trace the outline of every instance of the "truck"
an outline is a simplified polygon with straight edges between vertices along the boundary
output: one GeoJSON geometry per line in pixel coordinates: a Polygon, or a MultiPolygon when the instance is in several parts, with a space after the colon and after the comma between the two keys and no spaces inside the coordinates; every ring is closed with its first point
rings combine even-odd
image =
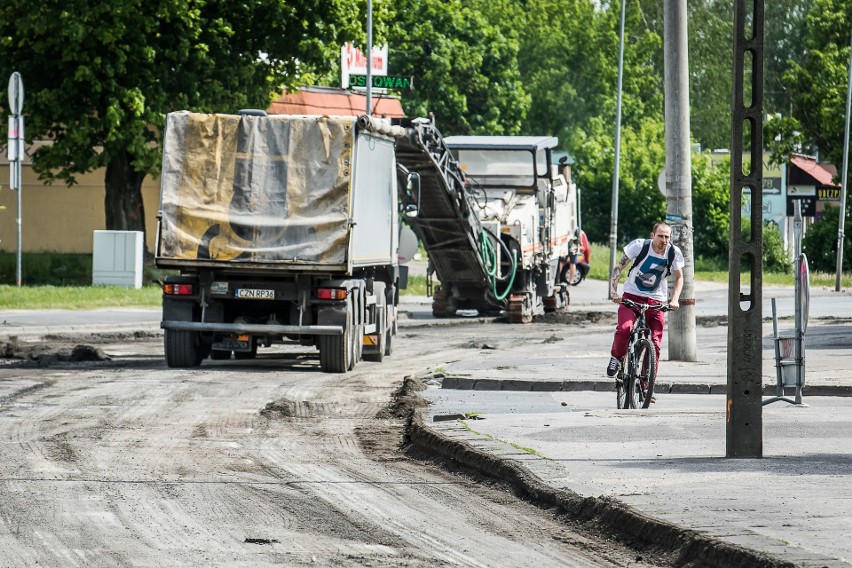
{"type": "Polygon", "coordinates": [[[400,286],[405,286],[406,268],[398,264],[399,180],[407,184],[409,174],[395,162],[395,141],[405,130],[373,117],[267,115],[264,111],[247,110],[234,114],[207,114],[182,111],[168,114],[165,129],[155,264],[170,273],[163,281],[162,327],[167,366],[190,369],[206,359],[253,359],[260,348],[289,343],[317,347],[322,371],[345,374],[361,359],[380,361],[391,353],[396,329],[400,286]]]}
{"type": "Polygon", "coordinates": [[[559,140],[550,136],[441,136],[432,120],[420,118],[397,122],[406,129],[406,136],[397,140],[397,158],[410,172],[419,174],[420,189],[416,215],[408,220],[429,255],[429,273],[436,275],[440,283],[432,292],[434,317],[450,317],[460,309],[471,309],[485,315],[505,314],[510,323],[529,323],[535,315],[564,308],[570,303],[569,285],[560,278],[560,270],[577,227],[576,187],[570,178],[570,167],[563,161],[556,164],[554,156],[559,140]]]}

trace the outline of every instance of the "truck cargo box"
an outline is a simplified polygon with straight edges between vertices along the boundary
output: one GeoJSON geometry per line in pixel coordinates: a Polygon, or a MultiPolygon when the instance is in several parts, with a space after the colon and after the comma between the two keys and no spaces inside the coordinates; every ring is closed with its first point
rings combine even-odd
{"type": "Polygon", "coordinates": [[[233,270],[312,271],[350,273],[359,266],[396,264],[396,209],[397,182],[392,138],[358,126],[357,117],[259,116],[174,112],[168,116],[163,145],[160,218],[156,258],[157,265],[164,268],[223,267],[233,270]]]}

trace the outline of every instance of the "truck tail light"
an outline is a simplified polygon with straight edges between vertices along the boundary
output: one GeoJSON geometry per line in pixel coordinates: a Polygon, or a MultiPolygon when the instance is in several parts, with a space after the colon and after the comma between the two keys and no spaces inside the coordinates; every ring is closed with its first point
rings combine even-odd
{"type": "Polygon", "coordinates": [[[191,284],[184,284],[166,283],[163,287],[164,294],[169,295],[192,295],[194,292],[194,286],[191,284]]]}
{"type": "Polygon", "coordinates": [[[317,288],[316,293],[317,299],[326,300],[342,300],[346,299],[347,295],[347,290],[342,288],[317,288]]]}

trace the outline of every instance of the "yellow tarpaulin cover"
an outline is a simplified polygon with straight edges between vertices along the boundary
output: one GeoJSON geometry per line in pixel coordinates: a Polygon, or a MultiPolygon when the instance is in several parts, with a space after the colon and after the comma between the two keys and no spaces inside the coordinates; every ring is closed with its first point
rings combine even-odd
{"type": "Polygon", "coordinates": [[[174,259],[232,261],[239,263],[261,262],[340,265],[346,262],[349,228],[349,194],[355,117],[244,116],[190,113],[184,111],[169,114],[165,133],[161,190],[161,227],[158,258],[174,259]]]}

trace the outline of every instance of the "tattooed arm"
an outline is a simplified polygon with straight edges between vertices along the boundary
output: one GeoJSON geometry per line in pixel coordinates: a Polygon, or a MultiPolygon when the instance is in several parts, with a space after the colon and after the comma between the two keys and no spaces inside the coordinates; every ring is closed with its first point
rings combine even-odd
{"type": "Polygon", "coordinates": [[[621,259],[612,270],[610,282],[610,297],[613,302],[619,304],[622,297],[617,295],[617,289],[623,269],[627,266],[630,261],[629,257],[627,255],[623,255],[621,259]]]}

